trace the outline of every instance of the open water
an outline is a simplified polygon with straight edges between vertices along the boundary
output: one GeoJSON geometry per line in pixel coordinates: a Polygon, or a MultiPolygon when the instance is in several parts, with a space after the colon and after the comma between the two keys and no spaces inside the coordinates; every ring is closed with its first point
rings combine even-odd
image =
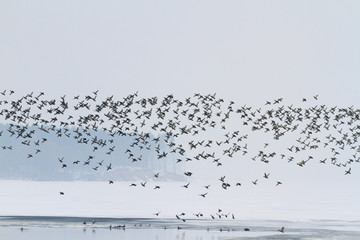
{"type": "Polygon", "coordinates": [[[360,221],[307,221],[297,222],[273,221],[267,220],[261,221],[257,220],[241,221],[222,221],[189,219],[185,222],[174,219],[117,218],[57,217],[5,216],[0,218],[0,240],[15,239],[38,240],[49,239],[53,240],[62,239],[76,239],[141,240],[145,239],[150,240],[190,240],[241,239],[286,239],[301,240],[330,239],[335,240],[342,239],[347,240],[356,239],[360,239],[360,221]],[[284,233],[278,231],[282,226],[286,226],[284,233]],[[245,231],[246,227],[250,231],[245,231]]]}

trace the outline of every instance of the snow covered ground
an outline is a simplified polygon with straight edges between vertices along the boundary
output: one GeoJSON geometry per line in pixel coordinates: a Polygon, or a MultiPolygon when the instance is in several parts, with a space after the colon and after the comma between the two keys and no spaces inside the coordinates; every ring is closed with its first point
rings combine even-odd
{"type": "Polygon", "coordinates": [[[319,190],[317,194],[307,192],[307,188],[298,185],[296,189],[289,185],[279,187],[257,186],[245,186],[237,187],[233,186],[227,190],[222,189],[218,182],[211,182],[209,190],[203,187],[207,182],[198,181],[189,185],[188,190],[180,186],[188,182],[147,182],[146,187],[142,187],[139,182],[136,187],[130,187],[131,182],[116,182],[110,185],[106,182],[48,182],[0,180],[0,216],[70,216],[93,217],[130,217],[151,218],[155,217],[154,213],[160,212],[159,218],[175,218],[175,214],[185,213],[184,219],[197,218],[194,214],[201,212],[205,218],[210,218],[210,214],[216,217],[219,208],[224,214],[233,213],[236,220],[284,220],[288,221],[317,220],[360,220],[359,214],[360,210],[359,201],[349,190],[335,187],[333,193],[327,190],[321,192],[321,184],[317,186],[319,190]],[[207,192],[205,199],[199,195],[207,192]],[[157,184],[161,189],[153,189],[157,184]],[[59,195],[60,190],[65,195],[59,195]]]}

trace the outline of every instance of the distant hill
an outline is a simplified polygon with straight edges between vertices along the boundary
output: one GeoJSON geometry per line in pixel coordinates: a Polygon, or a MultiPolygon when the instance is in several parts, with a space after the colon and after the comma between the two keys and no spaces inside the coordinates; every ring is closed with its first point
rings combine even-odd
{"type": "MultiPolygon", "coordinates": [[[[25,179],[51,181],[94,180],[117,180],[122,181],[145,180],[153,177],[154,173],[161,172],[162,180],[183,180],[183,166],[180,164],[176,164],[176,155],[169,155],[166,158],[158,159],[158,155],[154,148],[142,150],[136,147],[129,147],[133,140],[132,136],[119,136],[115,138],[114,142],[103,147],[98,147],[98,150],[94,151],[94,146],[90,144],[80,144],[72,137],[63,136],[59,137],[53,132],[48,133],[39,131],[37,127],[29,127],[29,130],[33,129],[36,131],[35,138],[30,139],[30,145],[21,144],[25,140],[14,136],[10,137],[10,133],[7,131],[9,125],[0,124],[0,179],[25,179]],[[130,148],[135,157],[141,156],[141,160],[133,162],[125,152],[130,148]],[[111,146],[115,146],[114,151],[110,154],[106,154],[111,146]],[[89,155],[93,157],[88,165],[84,165],[89,158],[89,155]],[[107,171],[107,167],[111,163],[112,170],[107,171]],[[40,146],[36,145],[37,141],[40,141],[40,146]],[[72,164],[78,160],[79,164],[72,164]],[[63,158],[62,163],[58,160],[63,158]],[[46,142],[42,143],[44,138],[46,142]],[[41,151],[36,153],[37,149],[41,151]],[[66,167],[62,168],[65,163],[66,167]],[[31,158],[28,154],[32,154],[31,158]]],[[[96,135],[100,139],[108,140],[109,138],[107,133],[99,131],[89,137],[90,138],[96,135]]],[[[166,150],[166,144],[162,144],[161,149],[166,150]]]]}

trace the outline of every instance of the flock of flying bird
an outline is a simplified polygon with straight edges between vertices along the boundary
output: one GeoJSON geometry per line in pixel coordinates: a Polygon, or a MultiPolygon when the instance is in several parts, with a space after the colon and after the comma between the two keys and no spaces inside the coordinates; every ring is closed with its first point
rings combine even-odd
{"type": "MultiPolygon", "coordinates": [[[[0,136],[13,137],[29,148],[28,158],[34,158],[41,153],[41,148],[48,140],[44,137],[37,137],[36,132],[40,132],[74,140],[78,144],[86,144],[90,146],[90,154],[82,161],[78,160],[70,162],[91,167],[95,171],[99,170],[112,171],[112,164],[109,160],[96,161],[93,152],[102,150],[105,157],[110,155],[118,148],[124,149],[124,146],[115,146],[114,138],[125,136],[131,137],[132,143],[126,147],[127,162],[142,162],[142,156],[135,155],[133,148],[142,151],[155,151],[158,159],[176,158],[176,163],[196,161],[210,161],[217,167],[223,166],[226,158],[233,158],[237,155],[252,161],[260,161],[267,164],[274,159],[287,161],[303,167],[311,160],[345,169],[345,175],[351,174],[351,164],[360,162],[358,139],[360,135],[360,110],[352,107],[330,107],[320,104],[308,107],[284,106],[282,98],[264,102],[264,106],[258,109],[246,106],[236,107],[233,101],[226,102],[214,94],[197,94],[179,101],[171,94],[161,99],[157,97],[141,98],[137,92],[119,100],[112,96],[99,100],[98,91],[82,96],[69,97],[65,95],[57,99],[47,99],[43,92],[36,94],[32,92],[19,98],[15,97],[15,91],[5,90],[0,93],[0,121],[7,124],[7,131],[0,131],[0,136]],[[283,154],[268,150],[270,143],[264,143],[263,147],[253,156],[249,156],[247,139],[250,133],[245,134],[239,129],[232,130],[234,124],[228,124],[231,118],[239,116],[238,126],[254,132],[258,130],[271,135],[275,142],[289,133],[299,134],[297,141],[285,148],[283,154]],[[313,151],[320,148],[329,151],[326,158],[317,160],[311,155],[302,160],[296,157],[304,152],[313,151]],[[222,131],[221,138],[203,139],[201,134],[214,129],[222,131]],[[352,156],[346,159],[340,157],[343,153],[352,152],[352,156]],[[99,132],[108,134],[106,138],[99,137],[99,132]],[[181,137],[191,140],[185,142],[181,141],[181,137]]],[[[229,184],[225,176],[219,176],[219,183],[224,190],[234,185],[239,188],[242,183],[229,184]]],[[[56,157],[63,168],[68,167],[69,161],[65,161],[63,157],[56,157]]],[[[207,185],[199,196],[206,199],[210,185],[207,185]]],[[[318,101],[318,96],[314,96],[309,99],[303,98],[301,103],[318,101]]],[[[131,187],[141,186],[146,187],[148,182],[132,183],[131,187]]],[[[220,218],[229,215],[218,212],[210,216],[220,218]]],[[[189,179],[195,174],[190,171],[185,171],[184,176],[189,179]]],[[[3,145],[1,150],[13,150],[13,146],[3,145]]],[[[154,179],[161,178],[161,173],[154,173],[154,179]]],[[[264,173],[263,178],[268,180],[270,173],[264,173]]],[[[185,221],[182,214],[175,215],[179,219],[185,221]]],[[[275,181],[274,186],[282,185],[282,181],[275,181]]],[[[258,179],[254,179],[251,184],[258,185],[258,179]]],[[[154,185],[153,190],[159,189],[161,185],[154,185]]],[[[180,186],[188,189],[190,183],[180,186]]],[[[202,218],[201,212],[194,215],[202,218]]],[[[113,184],[114,180],[110,179],[108,184],[113,184]]]]}

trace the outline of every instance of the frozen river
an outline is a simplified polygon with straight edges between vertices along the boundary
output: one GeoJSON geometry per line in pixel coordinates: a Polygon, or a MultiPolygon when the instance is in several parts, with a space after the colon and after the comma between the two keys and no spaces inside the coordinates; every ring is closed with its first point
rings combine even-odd
{"type": "Polygon", "coordinates": [[[152,240],[187,239],[329,239],[360,239],[359,205],[356,198],[350,198],[351,194],[343,195],[306,195],[298,189],[294,191],[286,186],[277,190],[265,188],[234,188],[224,191],[214,184],[205,199],[199,195],[204,189],[202,181],[193,183],[189,189],[180,188],[181,182],[148,182],[148,188],[130,187],[130,182],[120,182],[110,185],[106,182],[45,182],[0,180],[0,239],[27,239],[32,240],[53,239],[127,239],[131,240],[142,239],[152,240]],[[183,213],[184,222],[175,217],[183,213]],[[160,189],[154,190],[152,185],[161,185],[160,189]],[[217,215],[220,209],[223,214],[221,220],[217,215]],[[284,233],[277,231],[285,226],[284,233]],[[201,213],[202,217],[196,217],[196,213],[201,213]],[[64,195],[60,195],[60,191],[64,191],[64,195]],[[153,214],[159,212],[159,217],[153,214]],[[215,216],[214,220],[209,216],[215,216]]]}

